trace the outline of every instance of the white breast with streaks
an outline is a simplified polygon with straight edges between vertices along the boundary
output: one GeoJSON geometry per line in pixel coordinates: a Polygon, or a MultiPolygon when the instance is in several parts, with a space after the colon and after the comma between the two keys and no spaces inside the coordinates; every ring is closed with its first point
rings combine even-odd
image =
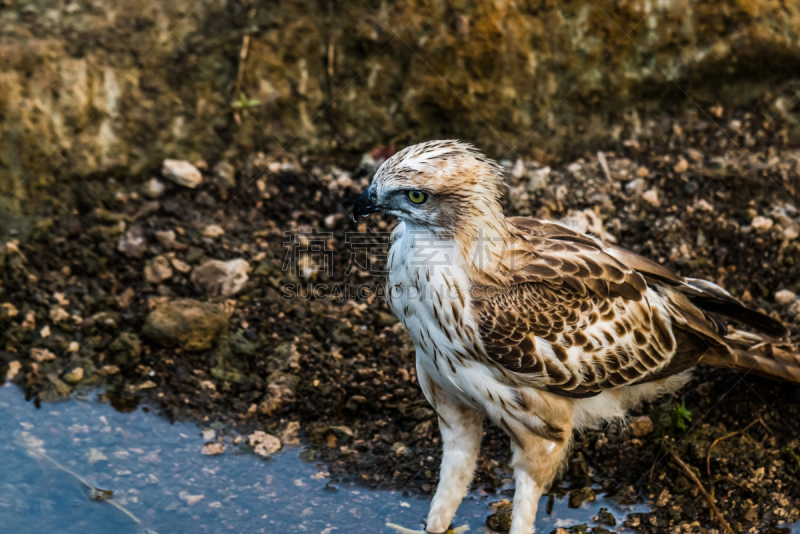
{"type": "MultiPolygon", "coordinates": [[[[433,237],[429,230],[401,222],[394,234],[394,241],[389,254],[390,273],[388,278],[386,295],[390,308],[404,325],[417,349],[417,367],[421,376],[426,375],[453,396],[476,409],[484,409],[484,392],[488,387],[501,386],[494,378],[492,369],[468,355],[479,350],[471,340],[478,339],[477,328],[470,309],[469,282],[456,243],[451,239],[433,237]]],[[[422,378],[420,383],[427,398],[431,399],[422,378]]]]}

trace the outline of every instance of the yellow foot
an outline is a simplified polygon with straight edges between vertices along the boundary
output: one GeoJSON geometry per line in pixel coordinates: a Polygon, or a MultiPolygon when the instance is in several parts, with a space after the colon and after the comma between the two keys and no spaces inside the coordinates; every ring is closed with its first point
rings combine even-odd
{"type": "MultiPolygon", "coordinates": [[[[387,523],[386,527],[387,526],[401,534],[428,534],[426,531],[409,529],[392,523],[387,523]]],[[[469,530],[469,525],[463,525],[463,526],[448,530],[445,534],[460,534],[465,532],[469,530]]]]}

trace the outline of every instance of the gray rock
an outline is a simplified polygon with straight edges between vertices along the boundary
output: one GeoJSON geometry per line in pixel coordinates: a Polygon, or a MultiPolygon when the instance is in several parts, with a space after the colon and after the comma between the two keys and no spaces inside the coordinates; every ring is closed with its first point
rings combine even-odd
{"type": "Polygon", "coordinates": [[[177,160],[167,159],[163,161],[162,172],[163,176],[177,184],[189,188],[196,188],[203,180],[202,174],[195,166],[188,162],[183,160],[177,160]]]}
{"type": "Polygon", "coordinates": [[[219,161],[214,167],[214,174],[219,184],[225,188],[231,189],[236,186],[235,174],[235,170],[232,164],[227,161],[219,161]]]}
{"type": "Polygon", "coordinates": [[[170,250],[176,248],[176,233],[172,230],[165,230],[156,232],[156,237],[160,245],[165,249],[170,250]]]}
{"type": "Polygon", "coordinates": [[[195,268],[191,275],[191,282],[205,295],[211,297],[230,296],[240,291],[248,279],[248,273],[250,269],[249,263],[242,258],[228,261],[211,260],[195,268]]]}
{"type": "Polygon", "coordinates": [[[151,340],[168,347],[178,347],[188,351],[198,351],[210,348],[222,330],[227,327],[228,318],[220,307],[214,304],[190,299],[180,299],[162,304],[148,314],[142,333],[151,340]]]}
{"type": "Polygon", "coordinates": [[[116,249],[129,258],[138,259],[142,257],[146,251],[147,247],[147,243],[144,237],[143,229],[139,226],[131,226],[121,238],[116,249]]]}
{"type": "Polygon", "coordinates": [[[140,364],[142,349],[139,337],[132,333],[125,332],[119,335],[111,344],[109,348],[112,363],[120,367],[128,365],[133,366],[140,364]]]}

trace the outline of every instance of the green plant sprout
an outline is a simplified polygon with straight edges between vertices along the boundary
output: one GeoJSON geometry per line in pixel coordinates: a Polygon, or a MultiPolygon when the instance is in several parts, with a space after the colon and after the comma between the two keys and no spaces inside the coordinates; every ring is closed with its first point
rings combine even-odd
{"type": "Polygon", "coordinates": [[[255,99],[248,99],[244,93],[240,93],[240,98],[232,103],[233,107],[241,110],[243,115],[247,117],[248,110],[261,104],[259,100],[255,99]]]}
{"type": "Polygon", "coordinates": [[[673,422],[677,427],[683,431],[686,431],[688,427],[687,422],[692,422],[692,416],[691,411],[687,409],[684,402],[682,402],[673,407],[672,416],[673,422]]]}

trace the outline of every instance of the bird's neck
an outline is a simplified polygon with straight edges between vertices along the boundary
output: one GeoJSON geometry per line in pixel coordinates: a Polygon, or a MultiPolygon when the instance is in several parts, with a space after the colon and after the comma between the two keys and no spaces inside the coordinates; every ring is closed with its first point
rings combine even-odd
{"type": "Polygon", "coordinates": [[[468,217],[464,217],[455,232],[455,240],[459,248],[471,282],[478,285],[499,286],[507,285],[511,279],[510,256],[510,248],[513,244],[509,227],[498,203],[477,203],[468,217]]]}

